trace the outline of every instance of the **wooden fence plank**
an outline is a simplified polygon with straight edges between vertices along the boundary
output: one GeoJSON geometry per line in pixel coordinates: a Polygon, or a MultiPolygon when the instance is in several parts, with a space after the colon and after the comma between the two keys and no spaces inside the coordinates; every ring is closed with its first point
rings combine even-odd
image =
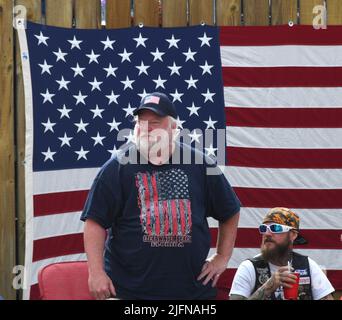
{"type": "Polygon", "coordinates": [[[0,28],[1,32],[0,43],[0,99],[1,103],[0,112],[0,135],[1,139],[0,148],[0,293],[7,299],[15,299],[15,292],[12,287],[12,282],[13,276],[12,271],[16,261],[15,256],[15,176],[14,165],[15,161],[14,138],[14,114],[13,91],[13,37],[12,16],[13,2],[10,0],[0,0],[0,28]]]}
{"type": "Polygon", "coordinates": [[[187,16],[187,0],[163,0],[162,3],[162,23],[163,27],[171,27],[186,26],[188,21],[187,16]]]}
{"type": "Polygon", "coordinates": [[[272,12],[271,10],[272,25],[276,25],[287,24],[291,21],[295,24],[297,24],[297,0],[272,0],[272,12]]]}
{"type": "Polygon", "coordinates": [[[314,16],[313,11],[314,6],[318,5],[322,5],[324,4],[324,0],[300,0],[300,24],[307,25],[312,25],[314,16]]]}
{"type": "Polygon", "coordinates": [[[107,0],[106,3],[106,28],[121,28],[130,27],[131,25],[131,0],[107,0]]]}
{"type": "Polygon", "coordinates": [[[342,25],[342,9],[341,0],[327,0],[327,24],[330,25],[342,25]]]}
{"type": "MultiPolygon", "coordinates": [[[[26,222],[25,199],[25,170],[24,166],[25,152],[25,105],[23,81],[19,44],[17,35],[15,32],[16,44],[16,63],[15,86],[16,106],[15,104],[16,112],[16,116],[15,123],[17,139],[16,140],[16,150],[17,162],[16,166],[17,172],[17,179],[16,183],[17,195],[16,203],[18,216],[17,242],[18,256],[18,261],[19,265],[24,265],[25,259],[25,226],[26,222]]],[[[24,5],[27,10],[27,19],[34,22],[40,23],[42,18],[41,11],[41,0],[16,0],[15,5],[24,5]]]]}
{"type": "Polygon", "coordinates": [[[265,25],[263,26],[269,25],[269,1],[267,0],[244,0],[243,3],[244,21],[244,25],[248,26],[253,25],[258,26],[265,25]]]}
{"type": "Polygon", "coordinates": [[[141,22],[142,23],[146,26],[159,26],[161,23],[161,19],[160,2],[157,0],[135,0],[134,3],[134,24],[138,26],[141,22]]]}
{"type": "Polygon", "coordinates": [[[77,28],[86,28],[95,29],[101,27],[101,0],[75,0],[75,23],[77,28]]]}
{"type": "Polygon", "coordinates": [[[197,25],[202,23],[203,22],[208,25],[213,25],[214,23],[214,1],[210,0],[189,0],[189,21],[190,25],[197,25]]]}
{"type": "Polygon", "coordinates": [[[71,0],[46,0],[46,24],[49,25],[63,27],[72,27],[73,13],[73,1],[71,0]]]}
{"type": "Polygon", "coordinates": [[[222,26],[236,26],[241,25],[241,9],[240,0],[216,0],[216,21],[217,25],[222,26]]]}

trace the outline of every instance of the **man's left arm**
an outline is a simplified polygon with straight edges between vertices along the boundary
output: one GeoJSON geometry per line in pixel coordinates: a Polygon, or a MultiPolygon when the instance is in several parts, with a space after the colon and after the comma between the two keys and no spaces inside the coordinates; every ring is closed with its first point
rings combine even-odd
{"type": "Polygon", "coordinates": [[[226,270],[229,259],[230,260],[233,250],[237,233],[237,229],[240,213],[238,212],[221,224],[221,221],[218,228],[217,249],[216,254],[209,258],[204,265],[200,274],[197,280],[201,280],[204,279],[203,284],[206,285],[211,279],[213,280],[212,287],[216,286],[218,280],[220,275],[226,270]]]}

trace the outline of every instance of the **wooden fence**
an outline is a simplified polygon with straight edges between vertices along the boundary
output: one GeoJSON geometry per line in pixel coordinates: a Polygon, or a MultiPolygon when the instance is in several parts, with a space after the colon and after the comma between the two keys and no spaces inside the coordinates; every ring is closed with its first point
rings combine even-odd
{"type": "Polygon", "coordinates": [[[0,126],[0,294],[8,299],[16,299],[16,293],[12,286],[12,281],[15,276],[12,272],[14,265],[24,265],[25,210],[24,187],[24,135],[25,131],[23,83],[18,46],[18,41],[12,27],[12,14],[13,6],[22,5],[27,8],[27,19],[33,21],[55,26],[85,28],[117,28],[128,27],[142,23],[147,26],[158,26],[165,27],[195,25],[200,23],[235,26],[244,25],[272,25],[285,24],[291,21],[296,24],[312,24],[313,18],[313,6],[326,4],[328,25],[342,24],[342,0],[159,0],[106,0],[105,12],[99,0],[0,0],[0,126]],[[101,20],[106,20],[104,25],[101,20]]]}

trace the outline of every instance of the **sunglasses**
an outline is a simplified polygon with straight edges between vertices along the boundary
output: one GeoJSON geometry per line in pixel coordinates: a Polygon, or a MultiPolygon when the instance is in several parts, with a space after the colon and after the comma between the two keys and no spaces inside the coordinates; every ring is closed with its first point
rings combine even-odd
{"type": "Polygon", "coordinates": [[[284,233],[289,231],[294,228],[289,226],[278,224],[272,224],[268,225],[264,224],[261,224],[259,227],[259,231],[261,234],[265,234],[267,231],[268,230],[272,233],[284,233]]]}

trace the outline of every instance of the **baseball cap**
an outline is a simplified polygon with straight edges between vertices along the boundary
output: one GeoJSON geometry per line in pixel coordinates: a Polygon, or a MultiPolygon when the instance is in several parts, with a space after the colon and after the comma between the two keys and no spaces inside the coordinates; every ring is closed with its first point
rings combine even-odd
{"type": "Polygon", "coordinates": [[[170,116],[176,119],[177,118],[177,114],[176,109],[174,105],[170,100],[166,94],[158,92],[154,92],[145,96],[142,100],[140,106],[136,108],[133,114],[136,115],[142,110],[150,110],[163,117],[168,116],[170,116]]]}
{"type": "Polygon", "coordinates": [[[298,215],[294,212],[287,208],[281,207],[276,207],[271,209],[270,209],[266,215],[263,220],[263,223],[267,223],[272,222],[280,224],[289,226],[297,230],[298,231],[298,235],[296,239],[294,240],[294,244],[306,244],[308,243],[306,239],[299,233],[299,226],[300,220],[298,215]]]}

